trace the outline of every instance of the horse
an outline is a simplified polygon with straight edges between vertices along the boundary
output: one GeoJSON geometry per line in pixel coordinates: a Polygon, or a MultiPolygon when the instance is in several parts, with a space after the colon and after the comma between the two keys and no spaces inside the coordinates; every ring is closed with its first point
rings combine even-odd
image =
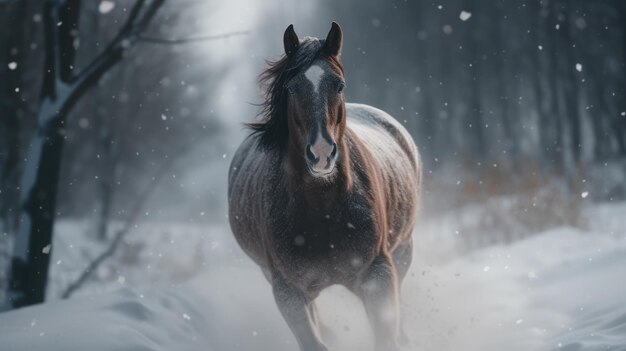
{"type": "Polygon", "coordinates": [[[259,76],[265,97],[260,120],[246,125],[252,130],[234,154],[229,171],[228,196],[230,226],[240,247],[259,266],[270,283],[276,304],[303,351],[328,351],[320,336],[321,325],[314,301],[322,290],[332,285],[343,285],[361,299],[372,327],[377,351],[399,350],[405,337],[400,324],[399,291],[412,259],[412,233],[418,212],[421,183],[421,161],[416,145],[405,128],[388,114],[371,106],[345,102],[344,91],[346,82],[339,56],[343,35],[339,25],[334,21],[326,39],[307,37],[300,39],[290,24],[283,34],[284,55],[276,61],[268,61],[268,68],[259,76]]]}

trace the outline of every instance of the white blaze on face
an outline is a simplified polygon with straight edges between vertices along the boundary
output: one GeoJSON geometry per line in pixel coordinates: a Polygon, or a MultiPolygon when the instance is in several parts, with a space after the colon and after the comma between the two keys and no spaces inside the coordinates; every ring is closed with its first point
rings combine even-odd
{"type": "MultiPolygon", "coordinates": [[[[329,174],[333,168],[334,160],[331,160],[331,155],[333,152],[335,147],[332,142],[327,141],[322,135],[322,129],[325,124],[318,120],[317,133],[309,149],[315,160],[310,160],[310,166],[313,171],[320,174],[329,174]]],[[[311,65],[304,73],[305,78],[312,84],[313,90],[312,95],[315,97],[319,92],[321,81],[324,75],[325,71],[320,65],[311,65]]],[[[321,99],[314,98],[314,104],[316,104],[313,108],[317,110],[322,109],[323,105],[321,99]]]]}
{"type": "Polygon", "coordinates": [[[314,90],[315,93],[318,93],[319,85],[321,81],[324,71],[319,65],[311,65],[313,66],[309,67],[305,73],[305,77],[312,83],[314,90]]]}

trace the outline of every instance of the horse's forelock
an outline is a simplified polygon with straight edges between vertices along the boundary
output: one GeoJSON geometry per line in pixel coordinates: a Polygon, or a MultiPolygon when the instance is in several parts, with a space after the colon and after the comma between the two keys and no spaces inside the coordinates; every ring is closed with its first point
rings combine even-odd
{"type": "MultiPolygon", "coordinates": [[[[284,55],[276,61],[267,61],[268,67],[259,75],[259,82],[263,91],[264,99],[260,116],[262,121],[255,123],[250,123],[246,125],[253,130],[253,134],[260,134],[261,146],[284,146],[288,134],[287,123],[287,92],[284,88],[288,81],[311,66],[315,60],[322,57],[322,50],[324,41],[317,38],[305,37],[301,42],[295,54],[290,57],[284,55]]],[[[324,57],[333,66],[343,73],[343,68],[336,57],[324,57]]]]}

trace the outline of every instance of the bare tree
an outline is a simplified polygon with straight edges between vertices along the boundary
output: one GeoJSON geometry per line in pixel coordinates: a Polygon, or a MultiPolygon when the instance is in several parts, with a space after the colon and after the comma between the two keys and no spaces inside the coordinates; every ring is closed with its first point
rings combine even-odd
{"type": "Polygon", "coordinates": [[[43,6],[44,33],[45,39],[44,80],[42,86],[38,116],[38,127],[31,141],[21,181],[20,212],[20,221],[13,253],[8,301],[8,308],[13,308],[43,302],[45,297],[57,193],[57,186],[64,142],[64,130],[67,116],[80,98],[97,82],[100,77],[122,59],[125,53],[139,38],[165,0],[137,0],[131,10],[126,22],[105,50],[79,72],[74,71],[74,61],[78,47],[76,44],[81,0],[47,0],[43,6]]]}

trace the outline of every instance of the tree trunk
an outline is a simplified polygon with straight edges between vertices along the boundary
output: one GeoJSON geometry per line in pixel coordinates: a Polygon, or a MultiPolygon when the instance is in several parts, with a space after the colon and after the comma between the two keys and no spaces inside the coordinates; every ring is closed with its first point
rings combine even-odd
{"type": "Polygon", "coordinates": [[[44,71],[45,76],[42,89],[40,108],[37,118],[38,126],[30,145],[21,181],[20,212],[20,222],[14,247],[9,302],[15,307],[42,302],[45,297],[45,288],[47,280],[54,216],[54,209],[63,143],[63,128],[68,110],[61,105],[66,94],[56,76],[69,69],[58,68],[57,52],[68,48],[60,46],[62,42],[67,46],[68,39],[58,41],[61,35],[70,35],[77,24],[79,9],[79,2],[66,5],[74,8],[61,13],[61,4],[48,1],[44,5],[44,29],[46,33],[57,32],[46,36],[44,71]],[[63,23],[59,27],[56,23],[63,23]]]}
{"type": "Polygon", "coordinates": [[[130,12],[127,22],[109,46],[77,75],[73,75],[73,63],[77,47],[73,44],[78,31],[78,23],[81,0],[47,0],[43,8],[45,42],[44,81],[42,86],[41,101],[38,116],[38,128],[31,142],[22,178],[20,204],[20,223],[13,254],[11,276],[8,298],[9,309],[43,302],[45,297],[53,229],[58,181],[64,141],[64,127],[69,112],[90,87],[94,85],[102,75],[122,59],[123,53],[138,39],[141,32],[148,24],[164,0],[154,0],[147,5],[145,0],[138,0],[130,12]]]}
{"type": "MultiPolygon", "coordinates": [[[[469,121],[472,133],[467,133],[473,136],[472,144],[473,156],[481,161],[485,160],[487,151],[486,148],[486,142],[484,134],[484,124],[482,116],[483,112],[482,97],[482,89],[481,69],[482,64],[478,48],[480,47],[482,32],[481,24],[477,17],[472,25],[474,29],[465,31],[466,44],[464,48],[467,52],[466,56],[471,66],[470,71],[471,89],[470,93],[469,108],[470,112],[469,121]]],[[[465,7],[469,13],[476,14],[475,2],[471,0],[465,0],[465,7]]]]}
{"type": "Polygon", "coordinates": [[[23,87],[23,76],[26,69],[24,66],[26,49],[24,44],[28,39],[28,29],[30,23],[28,19],[28,7],[24,0],[16,3],[0,5],[0,32],[0,89],[0,233],[13,233],[18,220],[15,214],[19,196],[18,185],[19,161],[21,157],[20,139],[21,121],[21,116],[24,112],[24,105],[21,98],[23,87]]]}

